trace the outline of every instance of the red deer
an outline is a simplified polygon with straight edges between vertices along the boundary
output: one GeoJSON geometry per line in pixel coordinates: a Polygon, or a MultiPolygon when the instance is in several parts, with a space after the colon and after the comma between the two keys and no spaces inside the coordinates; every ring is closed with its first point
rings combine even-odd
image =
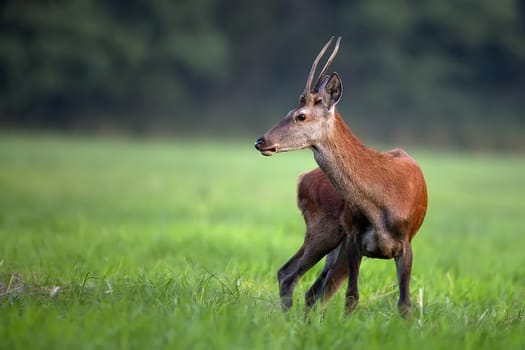
{"type": "MultiPolygon", "coordinates": [[[[411,242],[423,222],[427,207],[427,194],[425,181],[421,170],[416,161],[401,149],[382,152],[367,147],[354,135],[337,110],[336,106],[342,95],[342,83],[338,73],[326,74],[338,51],[340,38],[318,77],[317,82],[312,86],[318,63],[333,41],[333,36],[325,45],[315,59],[308,76],[305,88],[299,99],[299,106],[289,112],[285,118],[256,140],[255,147],[263,155],[270,156],[276,153],[308,148],[313,151],[314,158],[349,208],[352,225],[346,246],[346,253],[348,261],[348,288],[346,293],[345,310],[348,314],[356,308],[359,298],[358,277],[362,256],[385,259],[395,259],[399,288],[398,308],[402,316],[408,316],[411,307],[409,287],[412,263],[412,253],[411,242]]],[[[291,305],[286,291],[291,290],[297,281],[297,275],[292,273],[283,279],[280,292],[285,291],[283,306],[291,305]]],[[[300,272],[308,269],[311,262],[301,259],[298,268],[300,272]]]]}

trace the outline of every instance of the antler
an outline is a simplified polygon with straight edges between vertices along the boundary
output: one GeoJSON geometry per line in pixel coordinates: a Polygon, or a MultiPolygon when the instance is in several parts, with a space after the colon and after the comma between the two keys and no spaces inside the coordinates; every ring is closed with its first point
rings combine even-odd
{"type": "MultiPolygon", "coordinates": [[[[317,66],[320,60],[325,53],[328,48],[331,44],[334,38],[333,35],[329,40],[324,46],[318,54],[313,63],[305,86],[304,95],[311,91],[311,87],[317,66]]],[[[317,89],[320,82],[336,55],[338,51],[340,42],[342,37],[338,37],[337,42],[336,40],[336,45],[332,53],[319,76],[318,80],[315,87],[317,89]]]]}
{"type": "Polygon", "coordinates": [[[304,92],[305,95],[310,92],[313,79],[318,64],[320,60],[332,42],[334,38],[333,35],[329,40],[324,46],[318,54],[313,63],[307,80],[304,92]]]}
{"type": "Polygon", "coordinates": [[[318,80],[315,86],[314,91],[318,91],[320,85],[329,67],[333,61],[338,52],[341,40],[341,39],[340,35],[337,39],[334,49],[332,53],[328,59],[326,63],[318,77],[318,80]]]}

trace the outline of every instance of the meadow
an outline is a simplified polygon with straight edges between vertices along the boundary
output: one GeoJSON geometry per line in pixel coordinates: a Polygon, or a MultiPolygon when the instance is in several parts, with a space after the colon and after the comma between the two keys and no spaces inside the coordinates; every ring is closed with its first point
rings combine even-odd
{"type": "Polygon", "coordinates": [[[484,154],[407,149],[420,163],[429,187],[429,210],[424,225],[413,241],[414,261],[411,290],[414,317],[408,322],[397,314],[397,288],[394,261],[364,259],[360,274],[361,300],[354,315],[343,317],[344,288],[329,302],[323,318],[317,309],[304,321],[303,294],[321,269],[319,265],[303,278],[296,289],[293,309],[286,316],[279,308],[276,271],[301,245],[305,226],[295,203],[296,176],[315,167],[310,150],[263,158],[254,151],[251,140],[218,141],[181,139],[165,140],[140,140],[55,136],[5,135],[0,136],[0,349],[254,349],[525,349],[525,159],[524,155],[484,154]]]}

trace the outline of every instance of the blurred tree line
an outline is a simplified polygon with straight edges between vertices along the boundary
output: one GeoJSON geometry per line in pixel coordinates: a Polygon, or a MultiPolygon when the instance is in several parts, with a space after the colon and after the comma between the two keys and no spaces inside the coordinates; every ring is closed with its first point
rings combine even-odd
{"type": "Polygon", "coordinates": [[[408,141],[476,147],[525,147],[522,135],[525,130],[525,0],[467,0],[445,1],[374,0],[330,1],[296,0],[232,1],[210,0],[32,0],[0,0],[0,127],[54,128],[66,130],[119,131],[142,133],[201,133],[258,134],[278,120],[295,105],[312,61],[319,49],[331,35],[342,35],[342,48],[332,68],[341,74],[345,87],[345,95],[339,109],[358,134],[381,142],[408,141]]]}

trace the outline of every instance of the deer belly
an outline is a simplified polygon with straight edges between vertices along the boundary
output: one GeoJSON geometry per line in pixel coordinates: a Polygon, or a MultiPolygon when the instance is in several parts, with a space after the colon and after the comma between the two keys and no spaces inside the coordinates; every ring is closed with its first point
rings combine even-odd
{"type": "Polygon", "coordinates": [[[402,250],[402,243],[396,240],[386,233],[378,233],[376,229],[370,226],[363,234],[360,241],[361,245],[361,250],[364,256],[374,258],[389,259],[394,257],[398,255],[402,250]]]}

